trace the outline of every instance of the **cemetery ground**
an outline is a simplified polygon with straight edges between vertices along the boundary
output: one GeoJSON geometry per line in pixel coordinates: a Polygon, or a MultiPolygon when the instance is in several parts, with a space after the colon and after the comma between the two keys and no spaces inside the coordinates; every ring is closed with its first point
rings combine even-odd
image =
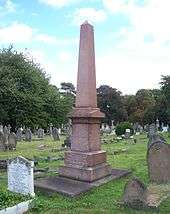
{"type": "MultiPolygon", "coordinates": [[[[101,148],[107,151],[107,159],[109,164],[114,168],[123,168],[131,170],[132,174],[125,178],[113,181],[93,189],[77,198],[70,198],[57,194],[47,196],[39,192],[36,192],[36,196],[32,204],[32,209],[27,213],[44,213],[48,214],[63,213],[113,213],[120,214],[124,213],[128,214],[139,213],[154,213],[156,212],[151,210],[143,211],[137,211],[127,208],[122,207],[119,202],[122,196],[125,185],[132,175],[137,177],[147,185],[149,183],[146,159],[147,144],[148,140],[145,134],[136,136],[137,141],[135,144],[133,139],[123,140],[116,140],[116,136],[105,136],[101,148]]],[[[64,155],[64,151],[59,150],[64,139],[63,136],[60,141],[55,142],[50,138],[46,137],[43,141],[22,142],[18,142],[16,151],[0,152],[0,159],[13,158],[11,157],[22,156],[30,159],[37,158],[38,162],[37,168],[46,169],[47,173],[37,174],[34,178],[48,175],[51,176],[56,175],[56,173],[58,166],[63,164],[62,158],[64,155]],[[46,146],[39,146],[44,145],[46,146]]],[[[6,206],[12,206],[25,198],[6,191],[7,185],[7,176],[4,171],[0,171],[0,184],[1,194],[6,195],[0,198],[0,207],[2,209],[3,197],[6,197],[6,206]]],[[[170,196],[160,205],[159,213],[164,214],[170,213],[170,196]]],[[[163,135],[169,144],[170,142],[170,137],[167,133],[163,135]]]]}

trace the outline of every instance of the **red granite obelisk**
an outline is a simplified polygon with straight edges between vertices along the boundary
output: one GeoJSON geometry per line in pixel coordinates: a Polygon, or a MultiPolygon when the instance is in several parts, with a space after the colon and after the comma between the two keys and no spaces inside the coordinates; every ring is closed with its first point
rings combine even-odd
{"type": "Polygon", "coordinates": [[[100,179],[111,174],[111,168],[106,162],[106,152],[101,150],[100,131],[100,122],[104,115],[97,106],[96,82],[95,63],[94,36],[93,26],[86,22],[81,25],[80,36],[79,54],[77,86],[76,103],[75,107],[69,117],[72,119],[72,129],[71,150],[65,152],[65,165],[59,168],[59,176],[75,179],[81,181],[92,182],[100,179]]]}

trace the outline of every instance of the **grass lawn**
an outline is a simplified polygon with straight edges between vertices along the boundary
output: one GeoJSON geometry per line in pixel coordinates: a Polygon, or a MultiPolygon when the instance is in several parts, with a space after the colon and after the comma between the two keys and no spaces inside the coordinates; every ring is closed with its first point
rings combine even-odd
{"type": "MultiPolygon", "coordinates": [[[[124,213],[128,214],[139,213],[137,214],[151,213],[155,213],[152,211],[136,211],[131,209],[120,207],[117,202],[119,201],[122,195],[125,184],[131,177],[130,175],[129,177],[120,179],[115,181],[112,181],[97,188],[95,188],[76,199],[69,198],[56,194],[52,196],[46,196],[40,193],[36,193],[36,197],[33,204],[32,203],[33,208],[28,212],[29,214],[38,213],[48,214],[65,213],[72,213],[76,214],[81,213],[96,214],[101,213],[113,213],[120,214],[124,213]]],[[[147,144],[147,139],[145,135],[139,135],[141,136],[136,136],[137,144],[134,144],[132,140],[123,141],[114,143],[102,144],[102,148],[107,151],[107,157],[108,161],[112,167],[117,168],[123,168],[130,169],[133,173],[133,175],[139,177],[146,185],[148,182],[148,178],[146,158],[147,144]],[[121,153],[117,155],[113,155],[113,152],[119,149],[127,149],[126,153],[121,153]]],[[[58,157],[63,156],[63,152],[52,152],[52,148],[60,148],[62,143],[63,139],[59,142],[53,142],[51,139],[47,138],[43,141],[27,142],[22,142],[17,144],[17,150],[12,152],[0,152],[0,159],[3,159],[21,155],[27,158],[33,158],[34,156],[41,157],[48,157],[46,156],[58,157]],[[44,150],[39,150],[37,146],[42,144],[48,145],[44,150]]],[[[47,162],[43,160],[39,162],[38,168],[44,168],[48,167],[51,169],[56,169],[59,165],[63,164],[63,161],[55,161],[47,162]]],[[[170,198],[169,198],[161,204],[159,213],[164,214],[170,213],[170,198]]],[[[5,189],[7,184],[6,174],[4,172],[0,172],[0,189],[5,189]]],[[[168,134],[164,136],[170,144],[170,136],[168,136],[168,134]]],[[[105,139],[113,137],[105,137],[105,139]]]]}

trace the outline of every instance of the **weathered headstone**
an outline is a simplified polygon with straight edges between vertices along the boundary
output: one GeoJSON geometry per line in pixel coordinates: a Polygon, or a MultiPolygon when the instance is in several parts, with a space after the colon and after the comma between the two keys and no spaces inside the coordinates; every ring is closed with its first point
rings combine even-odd
{"type": "Polygon", "coordinates": [[[130,129],[126,129],[125,132],[125,139],[129,139],[130,138],[131,130],[130,129]]]}
{"type": "Polygon", "coordinates": [[[9,132],[7,126],[4,126],[3,130],[5,143],[8,147],[8,138],[9,132]]]}
{"type": "Polygon", "coordinates": [[[69,137],[68,135],[64,141],[64,144],[62,144],[62,147],[65,147],[70,148],[71,146],[71,136],[69,134],[69,137]]]}
{"type": "Polygon", "coordinates": [[[122,201],[124,205],[132,208],[139,209],[146,207],[146,192],[147,188],[146,187],[139,179],[135,178],[134,178],[128,182],[125,186],[123,196],[122,201]]]}
{"type": "Polygon", "coordinates": [[[5,151],[6,150],[6,146],[8,145],[5,144],[5,140],[4,135],[1,131],[0,133],[0,151],[5,151]]]}
{"type": "Polygon", "coordinates": [[[32,133],[30,129],[28,128],[27,127],[25,134],[25,141],[31,141],[32,139],[32,133]]]}
{"type": "Polygon", "coordinates": [[[52,134],[54,141],[59,141],[60,139],[58,129],[54,127],[52,131],[52,134]]]}
{"type": "Polygon", "coordinates": [[[12,133],[9,134],[8,139],[8,148],[9,150],[13,150],[16,149],[17,142],[17,138],[16,134],[12,132],[12,133]]]}
{"type": "Polygon", "coordinates": [[[38,138],[44,138],[44,130],[45,129],[39,128],[37,132],[37,134],[38,138]]]}
{"type": "Polygon", "coordinates": [[[11,130],[11,126],[12,125],[8,124],[7,128],[8,132],[8,136],[10,134],[11,130]]]}
{"type": "Polygon", "coordinates": [[[150,138],[157,133],[157,129],[155,124],[151,124],[150,126],[149,124],[148,131],[148,138],[150,138]]]}
{"type": "Polygon", "coordinates": [[[16,131],[17,141],[22,141],[22,128],[18,128],[17,133],[16,131]]]}
{"type": "Polygon", "coordinates": [[[33,171],[34,163],[33,161],[29,161],[26,159],[22,157],[17,157],[8,161],[8,165],[7,169],[8,173],[8,190],[13,191],[11,192],[21,193],[21,194],[34,196],[34,184],[33,171]]]}
{"type": "Polygon", "coordinates": [[[4,125],[0,124],[0,132],[3,133],[3,126],[4,125]]]}
{"type": "Polygon", "coordinates": [[[148,171],[151,183],[152,182],[161,183],[165,183],[170,182],[170,144],[163,143],[160,141],[154,143],[148,148],[147,157],[148,167],[148,171]]]}
{"type": "Polygon", "coordinates": [[[53,124],[51,122],[50,125],[49,130],[49,134],[52,138],[53,127],[53,124]]]}
{"type": "Polygon", "coordinates": [[[157,132],[157,126],[155,124],[151,124],[150,126],[149,124],[148,131],[148,135],[147,135],[149,139],[148,144],[148,148],[154,143],[159,141],[163,143],[167,142],[166,141],[163,137],[162,135],[157,132]]]}

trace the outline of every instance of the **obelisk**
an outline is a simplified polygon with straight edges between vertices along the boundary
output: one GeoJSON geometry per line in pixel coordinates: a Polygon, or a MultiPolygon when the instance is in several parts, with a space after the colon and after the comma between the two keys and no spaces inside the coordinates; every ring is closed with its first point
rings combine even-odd
{"type": "Polygon", "coordinates": [[[107,164],[106,159],[106,152],[101,150],[100,131],[100,122],[104,115],[97,106],[96,81],[95,61],[94,38],[94,33],[93,26],[86,22],[81,25],[80,34],[79,54],[78,69],[77,86],[76,103],[75,107],[69,117],[72,119],[72,131],[71,146],[71,150],[65,152],[65,159],[64,161],[65,165],[59,168],[59,176],[74,179],[81,181],[92,182],[100,179],[111,174],[111,167],[107,164]]]}

